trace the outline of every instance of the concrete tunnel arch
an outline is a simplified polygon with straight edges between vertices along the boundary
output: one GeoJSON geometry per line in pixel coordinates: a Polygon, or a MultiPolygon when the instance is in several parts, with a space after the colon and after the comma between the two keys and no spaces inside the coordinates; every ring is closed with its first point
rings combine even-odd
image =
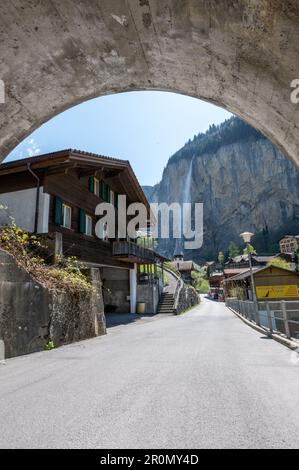
{"type": "Polygon", "coordinates": [[[0,104],[0,161],[4,158],[17,144],[45,122],[66,109],[95,97],[132,90],[158,90],[175,92],[202,99],[231,111],[259,130],[275,144],[299,167],[299,105],[291,101],[291,82],[299,76],[299,3],[295,0],[281,2],[277,0],[208,0],[86,0],[82,2],[48,0],[43,2],[32,0],[25,0],[18,4],[3,0],[0,6],[0,78],[5,84],[5,103],[0,104]]]}

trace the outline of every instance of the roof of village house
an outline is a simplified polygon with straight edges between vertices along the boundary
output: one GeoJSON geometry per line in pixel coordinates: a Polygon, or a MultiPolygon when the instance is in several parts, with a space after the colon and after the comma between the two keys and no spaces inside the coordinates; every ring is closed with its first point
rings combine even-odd
{"type": "MultiPolygon", "coordinates": [[[[128,160],[124,160],[113,157],[109,157],[90,152],[70,148],[37,156],[16,160],[9,162],[5,162],[0,165],[0,177],[7,174],[16,173],[27,171],[29,165],[32,170],[45,169],[50,166],[57,164],[61,165],[71,163],[77,163],[81,162],[92,166],[99,167],[104,166],[112,170],[117,169],[124,170],[140,200],[149,208],[149,203],[128,160]]],[[[154,221],[153,214],[152,217],[154,221]]]]}
{"type": "MultiPolygon", "coordinates": [[[[278,254],[275,254],[271,255],[253,255],[252,258],[258,262],[263,263],[261,262],[266,262],[270,261],[274,258],[280,255],[278,254]]],[[[236,263],[240,263],[243,261],[248,261],[248,254],[242,254],[230,259],[230,260],[225,263],[227,265],[231,263],[232,262],[236,263]]]]}
{"type": "MultiPolygon", "coordinates": [[[[299,276],[299,273],[296,272],[285,268],[274,266],[265,266],[263,267],[256,267],[252,269],[254,275],[261,272],[273,268],[271,269],[276,269],[299,276]]],[[[250,269],[249,269],[245,271],[244,272],[237,275],[229,278],[224,281],[225,282],[229,282],[233,281],[242,280],[250,277],[251,276],[250,269]]]]}
{"type": "Polygon", "coordinates": [[[227,275],[236,275],[244,272],[248,270],[248,268],[225,268],[224,270],[224,274],[227,275]]]}
{"type": "Polygon", "coordinates": [[[195,263],[191,260],[187,261],[173,261],[172,264],[176,266],[176,268],[180,271],[191,271],[193,270],[198,271],[200,270],[200,266],[195,263]]]}
{"type": "Polygon", "coordinates": [[[218,277],[222,277],[224,276],[224,272],[218,271],[214,271],[216,272],[211,273],[209,277],[209,278],[218,277]]]}

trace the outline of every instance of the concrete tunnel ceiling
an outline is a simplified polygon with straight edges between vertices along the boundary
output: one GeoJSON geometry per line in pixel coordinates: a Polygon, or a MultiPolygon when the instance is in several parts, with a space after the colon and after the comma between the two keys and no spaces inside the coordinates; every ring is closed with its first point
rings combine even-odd
{"type": "Polygon", "coordinates": [[[69,107],[98,96],[129,90],[168,90],[203,99],[225,108],[239,116],[265,134],[299,167],[299,105],[291,102],[291,82],[299,76],[299,0],[83,0],[23,0],[16,1],[2,0],[0,4],[0,74],[6,88],[6,102],[0,105],[0,161],[4,158],[18,143],[46,121],[69,107]]]}

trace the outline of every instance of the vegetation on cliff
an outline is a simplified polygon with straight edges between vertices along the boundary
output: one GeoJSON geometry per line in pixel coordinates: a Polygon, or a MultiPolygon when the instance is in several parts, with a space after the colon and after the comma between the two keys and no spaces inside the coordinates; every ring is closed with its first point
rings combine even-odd
{"type": "Polygon", "coordinates": [[[239,141],[246,140],[250,137],[252,137],[257,140],[265,137],[262,134],[237,117],[233,117],[218,125],[211,125],[205,133],[200,133],[191,140],[191,139],[178,151],[169,159],[169,163],[174,163],[179,161],[182,159],[191,159],[194,155],[199,156],[206,153],[214,153],[222,146],[231,144],[239,141]]]}

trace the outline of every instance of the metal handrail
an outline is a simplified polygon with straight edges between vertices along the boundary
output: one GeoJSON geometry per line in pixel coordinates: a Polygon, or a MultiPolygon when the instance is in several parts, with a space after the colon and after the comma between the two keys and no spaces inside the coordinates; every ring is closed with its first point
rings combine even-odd
{"type": "Polygon", "coordinates": [[[263,326],[265,328],[271,332],[274,330],[280,334],[285,334],[288,339],[292,338],[299,341],[299,338],[293,336],[291,325],[299,325],[299,305],[299,301],[292,301],[294,300],[287,301],[283,300],[277,301],[271,301],[273,300],[255,302],[246,300],[246,301],[239,300],[236,298],[226,298],[226,305],[247,319],[263,326]],[[296,319],[289,318],[289,314],[292,313],[298,314],[298,320],[296,319]],[[266,319],[267,325],[263,324],[263,321],[266,314],[266,319]],[[295,309],[293,308],[289,309],[288,307],[293,307],[295,303],[298,307],[295,309]],[[282,324],[284,328],[281,328],[282,324]]]}

